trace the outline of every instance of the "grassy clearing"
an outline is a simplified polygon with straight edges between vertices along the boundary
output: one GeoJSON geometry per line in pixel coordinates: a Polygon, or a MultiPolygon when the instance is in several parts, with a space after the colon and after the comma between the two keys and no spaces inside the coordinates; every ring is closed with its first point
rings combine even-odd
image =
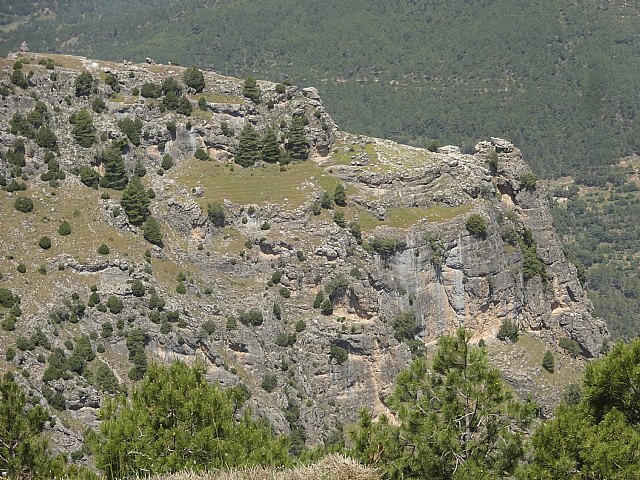
{"type": "MultiPolygon", "coordinates": [[[[215,92],[205,92],[204,95],[208,103],[234,104],[245,104],[246,100],[241,97],[231,95],[227,95],[215,92]]],[[[200,97],[200,94],[195,96],[200,97]]]]}
{"type": "Polygon", "coordinates": [[[350,165],[353,157],[362,154],[367,154],[370,159],[370,164],[374,164],[378,162],[378,155],[373,144],[369,143],[365,144],[365,148],[361,147],[359,143],[346,144],[341,141],[339,141],[336,146],[335,153],[333,153],[328,163],[334,165],[350,165]]]}
{"type": "Polygon", "coordinates": [[[266,165],[262,167],[244,169],[237,166],[231,168],[215,162],[203,162],[192,158],[184,162],[183,167],[170,174],[177,184],[188,189],[199,186],[204,189],[204,196],[197,201],[203,209],[208,203],[227,199],[236,204],[240,205],[276,203],[289,210],[295,209],[306,203],[317,186],[332,192],[339,180],[327,173],[312,161],[301,162],[288,165],[286,171],[281,171],[278,165],[266,165]]]}
{"type": "Polygon", "coordinates": [[[152,480],[312,480],[378,480],[380,477],[374,469],[362,465],[352,459],[339,455],[330,455],[312,465],[284,470],[278,470],[271,468],[255,468],[225,472],[220,471],[200,474],[186,472],[172,475],[152,477],[152,480]]]}

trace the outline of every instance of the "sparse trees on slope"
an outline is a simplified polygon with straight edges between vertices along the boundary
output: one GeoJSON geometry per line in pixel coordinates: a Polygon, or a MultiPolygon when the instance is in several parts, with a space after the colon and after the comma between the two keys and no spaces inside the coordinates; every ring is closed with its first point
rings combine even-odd
{"type": "Polygon", "coordinates": [[[175,363],[170,366],[151,365],[145,380],[132,394],[129,399],[121,398],[115,401],[106,401],[100,412],[102,422],[99,434],[92,441],[96,462],[108,479],[124,478],[173,472],[187,468],[196,470],[261,464],[279,466],[289,463],[286,437],[276,437],[267,425],[253,420],[247,412],[239,420],[234,416],[237,406],[233,400],[236,395],[206,382],[203,369],[197,366],[192,368],[182,363],[175,363]]]}

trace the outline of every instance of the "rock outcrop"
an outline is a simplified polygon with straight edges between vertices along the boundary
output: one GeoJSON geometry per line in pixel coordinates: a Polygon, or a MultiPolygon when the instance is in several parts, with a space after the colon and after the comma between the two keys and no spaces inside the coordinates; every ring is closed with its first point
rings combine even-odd
{"type": "MultiPolygon", "coordinates": [[[[396,374],[441,335],[464,325],[491,346],[502,323],[509,320],[551,347],[564,337],[576,341],[584,357],[598,356],[608,338],[604,322],[593,317],[590,302],[553,229],[545,187],[534,179],[517,147],[499,137],[479,143],[473,155],[449,145],[434,152],[377,139],[340,132],[323,105],[317,90],[259,81],[262,102],[255,103],[242,96],[242,81],[205,72],[206,91],[185,96],[197,108],[190,118],[164,108],[161,100],[140,98],[138,89],[145,83],[157,84],[171,75],[181,80],[181,68],[158,65],[119,65],[73,57],[57,57],[53,74],[38,62],[39,56],[25,52],[33,71],[26,89],[12,86],[0,102],[0,170],[7,182],[25,177],[37,210],[30,218],[12,210],[16,192],[1,192],[1,215],[8,228],[1,236],[3,285],[21,295],[25,319],[18,320],[18,333],[28,335],[39,326],[56,348],[84,334],[120,382],[128,383],[132,346],[127,337],[135,329],[143,330],[147,356],[158,361],[204,361],[211,379],[228,386],[242,383],[253,393],[248,405],[282,431],[302,430],[310,443],[322,442],[345,422],[354,421],[361,405],[382,413],[396,374]],[[164,248],[145,243],[141,226],[130,223],[120,206],[120,192],[83,186],[75,175],[83,165],[105,174],[96,154],[113,144],[121,144],[128,174],[145,167],[144,187],[154,190],[149,209],[164,229],[164,248]],[[304,118],[309,160],[290,164],[243,167],[233,164],[243,126],[250,122],[260,135],[274,127],[283,153],[289,145],[289,127],[294,117],[304,118]],[[65,175],[47,182],[46,149],[12,123],[15,113],[29,114],[37,100],[47,107],[46,123],[58,137],[55,157],[65,175]],[[106,101],[107,112],[91,114],[99,142],[89,149],[76,144],[68,118],[80,109],[91,110],[95,97],[106,101]],[[74,81],[84,68],[97,78],[91,97],[75,97],[74,81]],[[123,118],[140,119],[140,145],[127,141],[117,124],[123,118]],[[320,204],[340,184],[346,187],[345,206],[320,204]],[[18,171],[7,152],[23,140],[25,163],[18,171]],[[64,219],[72,223],[72,235],[61,239],[50,226],[64,219]],[[44,252],[33,246],[44,232],[54,237],[54,248],[44,252]],[[395,320],[401,314],[415,319],[415,328],[401,333],[395,320]],[[278,387],[269,393],[260,386],[266,376],[275,376],[278,387]],[[224,220],[213,220],[208,213],[213,203],[224,211],[224,220]],[[466,227],[472,215],[482,218],[483,232],[466,227]],[[55,277],[55,288],[47,288],[36,268],[55,277]],[[123,301],[122,312],[104,306],[110,296],[123,301]],[[96,253],[100,243],[112,245],[108,258],[96,253]],[[106,74],[117,77],[117,91],[103,82],[106,74]],[[15,273],[17,261],[28,261],[27,274],[15,273]],[[100,305],[87,305],[90,291],[99,295],[100,305]],[[209,162],[193,158],[199,148],[209,156],[209,162]],[[164,155],[172,156],[173,167],[161,167],[164,155]],[[282,412],[300,410],[296,421],[282,412]],[[133,292],[133,281],[140,282],[144,290],[133,292]],[[152,294],[165,300],[159,308],[152,294]],[[33,285],[44,285],[36,296],[33,285]]],[[[35,358],[49,353],[38,350],[22,352],[9,368],[30,367],[29,385],[36,392],[52,389],[64,396],[64,417],[94,423],[102,387],[85,375],[48,383],[42,379],[46,366],[35,358]]],[[[531,393],[534,378],[509,374],[517,388],[531,393]]],[[[4,63],[1,81],[8,87],[11,62],[4,63]]],[[[69,429],[58,429],[54,435],[69,435],[69,429]]]]}

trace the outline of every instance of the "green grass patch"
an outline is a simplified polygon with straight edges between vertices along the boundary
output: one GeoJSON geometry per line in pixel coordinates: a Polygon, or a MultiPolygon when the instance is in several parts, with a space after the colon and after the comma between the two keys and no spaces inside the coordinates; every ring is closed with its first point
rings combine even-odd
{"type": "Polygon", "coordinates": [[[280,166],[272,165],[244,169],[236,165],[231,168],[215,162],[204,162],[192,158],[185,161],[182,169],[172,169],[170,174],[179,186],[189,189],[199,186],[204,189],[204,196],[197,201],[204,210],[208,203],[227,199],[239,205],[276,203],[287,209],[295,209],[306,203],[310,199],[315,185],[332,193],[339,180],[327,173],[312,161],[301,162],[288,165],[285,171],[280,171],[280,166]]]}

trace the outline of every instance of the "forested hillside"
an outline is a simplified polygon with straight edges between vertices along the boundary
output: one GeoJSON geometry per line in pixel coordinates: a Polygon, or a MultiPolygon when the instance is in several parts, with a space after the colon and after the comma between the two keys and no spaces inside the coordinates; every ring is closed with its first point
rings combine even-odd
{"type": "Polygon", "coordinates": [[[511,139],[522,148],[537,174],[547,177],[578,171],[587,172],[594,165],[607,164],[638,149],[640,127],[634,117],[640,103],[637,58],[639,7],[635,2],[593,0],[584,2],[487,0],[473,2],[409,1],[354,1],[268,0],[182,1],[158,0],[97,2],[86,0],[72,2],[43,1],[27,6],[9,0],[0,7],[1,33],[0,53],[5,54],[26,39],[34,50],[86,54],[98,58],[142,61],[145,57],[187,65],[192,63],[237,76],[251,74],[277,81],[289,78],[293,83],[318,86],[334,118],[347,130],[423,145],[433,140],[470,147],[480,138],[496,135],[511,139]]]}

